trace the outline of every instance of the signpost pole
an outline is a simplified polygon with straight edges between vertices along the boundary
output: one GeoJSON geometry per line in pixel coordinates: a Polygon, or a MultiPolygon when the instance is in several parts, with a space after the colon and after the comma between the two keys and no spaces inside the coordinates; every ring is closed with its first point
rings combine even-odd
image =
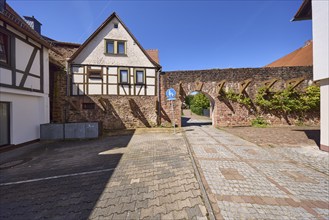
{"type": "Polygon", "coordinates": [[[174,104],[173,100],[169,101],[171,102],[172,116],[173,120],[172,118],[172,123],[174,131],[174,134],[176,134],[175,127],[175,117],[174,108],[174,104]]]}
{"type": "Polygon", "coordinates": [[[170,101],[171,108],[172,114],[172,123],[174,130],[174,134],[176,134],[175,124],[175,120],[174,105],[174,100],[176,100],[176,92],[173,88],[169,88],[166,92],[167,100],[170,101]]]}

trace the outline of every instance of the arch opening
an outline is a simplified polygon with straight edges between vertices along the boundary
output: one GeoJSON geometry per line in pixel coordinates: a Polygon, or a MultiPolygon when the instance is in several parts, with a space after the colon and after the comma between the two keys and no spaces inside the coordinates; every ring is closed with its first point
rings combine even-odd
{"type": "Polygon", "coordinates": [[[195,126],[214,125],[214,119],[215,115],[214,112],[215,106],[215,102],[214,98],[207,93],[202,91],[190,91],[186,96],[184,101],[182,102],[181,109],[181,127],[195,126]]]}

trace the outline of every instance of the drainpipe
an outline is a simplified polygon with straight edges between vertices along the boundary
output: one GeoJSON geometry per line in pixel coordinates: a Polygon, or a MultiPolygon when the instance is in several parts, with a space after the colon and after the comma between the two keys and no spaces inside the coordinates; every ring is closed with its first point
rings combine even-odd
{"type": "Polygon", "coordinates": [[[158,102],[158,127],[161,123],[161,99],[160,84],[160,75],[162,71],[162,68],[160,67],[157,72],[157,80],[158,84],[157,82],[158,86],[157,84],[158,90],[157,88],[158,102]]]}
{"type": "MultiPolygon", "coordinates": [[[[70,81],[71,69],[69,63],[69,58],[67,58],[66,61],[66,95],[67,97],[70,96],[70,81]]],[[[64,127],[67,120],[67,112],[68,114],[67,104],[65,104],[64,109],[64,127]]]]}

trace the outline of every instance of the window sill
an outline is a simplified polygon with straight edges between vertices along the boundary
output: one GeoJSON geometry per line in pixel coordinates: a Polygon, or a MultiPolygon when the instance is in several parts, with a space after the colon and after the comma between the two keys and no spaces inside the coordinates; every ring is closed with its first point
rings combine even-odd
{"type": "Polygon", "coordinates": [[[109,53],[105,53],[103,54],[107,56],[120,57],[128,57],[127,54],[119,54],[109,53]]]}

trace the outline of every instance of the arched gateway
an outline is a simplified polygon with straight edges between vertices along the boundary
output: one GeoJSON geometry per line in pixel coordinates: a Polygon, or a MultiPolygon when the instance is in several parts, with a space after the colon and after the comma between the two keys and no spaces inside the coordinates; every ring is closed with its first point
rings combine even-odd
{"type": "MultiPolygon", "coordinates": [[[[236,102],[232,102],[221,95],[223,91],[233,91],[238,94],[243,94],[253,100],[259,88],[263,86],[268,86],[275,90],[281,90],[289,85],[296,86],[297,89],[303,89],[312,83],[312,67],[280,67],[278,68],[250,68],[228,69],[217,69],[194,71],[185,71],[163,72],[160,77],[160,123],[165,126],[171,122],[170,105],[165,96],[165,91],[169,88],[174,88],[177,92],[178,97],[175,103],[175,122],[177,126],[181,126],[181,107],[184,100],[187,95],[194,91],[199,91],[207,95],[211,102],[212,112],[211,116],[214,127],[223,126],[239,126],[250,125],[250,121],[256,117],[256,113],[253,108],[249,108],[236,102]]],[[[284,124],[288,121],[279,115],[266,114],[261,115],[274,124],[284,124]]]]}

